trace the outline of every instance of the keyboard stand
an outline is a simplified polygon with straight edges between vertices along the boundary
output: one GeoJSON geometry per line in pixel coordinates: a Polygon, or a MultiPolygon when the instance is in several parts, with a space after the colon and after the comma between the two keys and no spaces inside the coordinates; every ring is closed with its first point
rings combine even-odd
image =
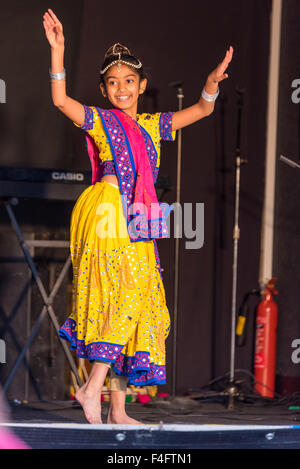
{"type": "Polygon", "coordinates": [[[69,241],[35,240],[24,240],[21,231],[14,214],[12,206],[18,204],[18,199],[14,198],[6,200],[2,200],[1,205],[5,205],[7,211],[10,219],[19,241],[20,246],[24,254],[26,260],[31,270],[39,291],[44,303],[42,310],[38,319],[35,324],[27,341],[13,368],[4,385],[2,391],[5,394],[26,354],[26,353],[37,333],[39,328],[47,313],[51,320],[70,366],[76,378],[77,384],[80,386],[84,385],[80,376],[79,376],[77,368],[70,350],[66,341],[59,336],[59,325],[52,305],[55,297],[71,265],[71,254],[67,259],[57,279],[49,296],[47,294],[30,253],[27,247],[42,247],[67,248],[71,247],[69,241]]]}

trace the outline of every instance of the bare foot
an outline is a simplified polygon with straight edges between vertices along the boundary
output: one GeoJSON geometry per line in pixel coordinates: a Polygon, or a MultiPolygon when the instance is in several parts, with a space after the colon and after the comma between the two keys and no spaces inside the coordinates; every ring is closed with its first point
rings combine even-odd
{"type": "Polygon", "coordinates": [[[102,424],[101,415],[101,402],[99,393],[92,393],[85,390],[85,384],[77,391],[75,395],[75,399],[79,402],[83,409],[84,410],[85,416],[89,423],[94,424],[102,424]]]}
{"type": "Polygon", "coordinates": [[[121,413],[113,412],[111,407],[110,409],[109,407],[107,422],[107,424],[120,424],[139,425],[143,425],[142,422],[136,420],[131,418],[125,413],[121,413]]]}

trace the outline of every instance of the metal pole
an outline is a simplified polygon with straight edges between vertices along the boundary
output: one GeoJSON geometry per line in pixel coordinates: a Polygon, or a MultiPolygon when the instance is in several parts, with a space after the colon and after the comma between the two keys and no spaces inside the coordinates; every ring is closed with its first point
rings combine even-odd
{"type": "MultiPolygon", "coordinates": [[[[174,321],[173,332],[173,375],[172,392],[172,396],[175,397],[176,393],[176,381],[177,375],[176,371],[177,361],[177,329],[178,307],[179,271],[179,256],[180,240],[179,236],[180,230],[180,220],[175,216],[175,228],[174,232],[175,238],[175,260],[174,283],[174,316],[173,323],[174,321]]],[[[180,204],[181,176],[181,162],[182,140],[182,132],[179,128],[178,133],[177,160],[177,176],[176,199],[176,203],[180,204]]],[[[182,101],[184,97],[183,93],[183,89],[179,86],[177,95],[178,101],[178,109],[182,111],[182,101]]]]}
{"type": "Polygon", "coordinates": [[[237,131],[236,154],[236,175],[235,198],[235,215],[233,235],[233,271],[232,294],[232,308],[231,312],[232,316],[231,323],[231,341],[230,364],[230,375],[228,392],[229,400],[228,409],[231,410],[234,408],[234,398],[238,395],[238,391],[235,385],[234,375],[235,369],[235,347],[236,343],[235,339],[236,329],[236,306],[237,284],[238,251],[238,245],[240,237],[239,218],[240,185],[240,172],[241,164],[244,164],[248,161],[245,159],[241,159],[240,153],[241,131],[241,126],[243,103],[243,95],[246,91],[237,89],[238,97],[238,112],[237,131]]]}
{"type": "Polygon", "coordinates": [[[236,179],[235,216],[235,224],[233,234],[234,245],[233,254],[233,274],[232,297],[232,317],[231,340],[231,348],[230,371],[230,380],[233,381],[234,379],[235,355],[235,346],[236,312],[236,303],[237,281],[237,272],[238,250],[238,242],[240,237],[239,218],[239,201],[240,179],[240,157],[237,158],[236,179]]]}
{"type": "Polygon", "coordinates": [[[259,279],[259,283],[262,288],[273,275],[273,249],[274,227],[275,199],[275,186],[276,170],[277,148],[278,116],[279,83],[280,73],[281,33],[283,0],[272,0],[272,6],[270,37],[269,74],[267,90],[268,94],[267,117],[266,140],[266,150],[264,202],[262,218],[261,241],[261,249],[259,279]]]}

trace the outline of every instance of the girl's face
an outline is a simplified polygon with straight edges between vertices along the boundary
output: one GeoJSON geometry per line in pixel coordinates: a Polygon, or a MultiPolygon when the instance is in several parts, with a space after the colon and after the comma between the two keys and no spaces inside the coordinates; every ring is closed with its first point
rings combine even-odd
{"type": "Polygon", "coordinates": [[[137,72],[131,67],[124,64],[115,65],[108,69],[104,77],[105,85],[101,82],[100,86],[103,96],[108,98],[110,102],[114,107],[124,111],[133,117],[136,116],[138,100],[140,94],[144,93],[147,83],[146,79],[141,80],[137,72]]]}

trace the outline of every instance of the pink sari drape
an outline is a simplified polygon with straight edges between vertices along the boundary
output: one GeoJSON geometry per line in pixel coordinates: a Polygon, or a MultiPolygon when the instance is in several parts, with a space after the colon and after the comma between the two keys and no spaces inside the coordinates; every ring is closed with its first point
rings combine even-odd
{"type": "Polygon", "coordinates": [[[140,204],[136,205],[147,220],[151,219],[151,212],[152,210],[152,215],[155,214],[155,218],[163,217],[163,213],[158,202],[154,184],[153,175],[143,136],[136,121],[124,112],[116,109],[111,110],[117,117],[121,123],[130,145],[134,160],[136,172],[136,183],[133,204],[140,204]]]}

